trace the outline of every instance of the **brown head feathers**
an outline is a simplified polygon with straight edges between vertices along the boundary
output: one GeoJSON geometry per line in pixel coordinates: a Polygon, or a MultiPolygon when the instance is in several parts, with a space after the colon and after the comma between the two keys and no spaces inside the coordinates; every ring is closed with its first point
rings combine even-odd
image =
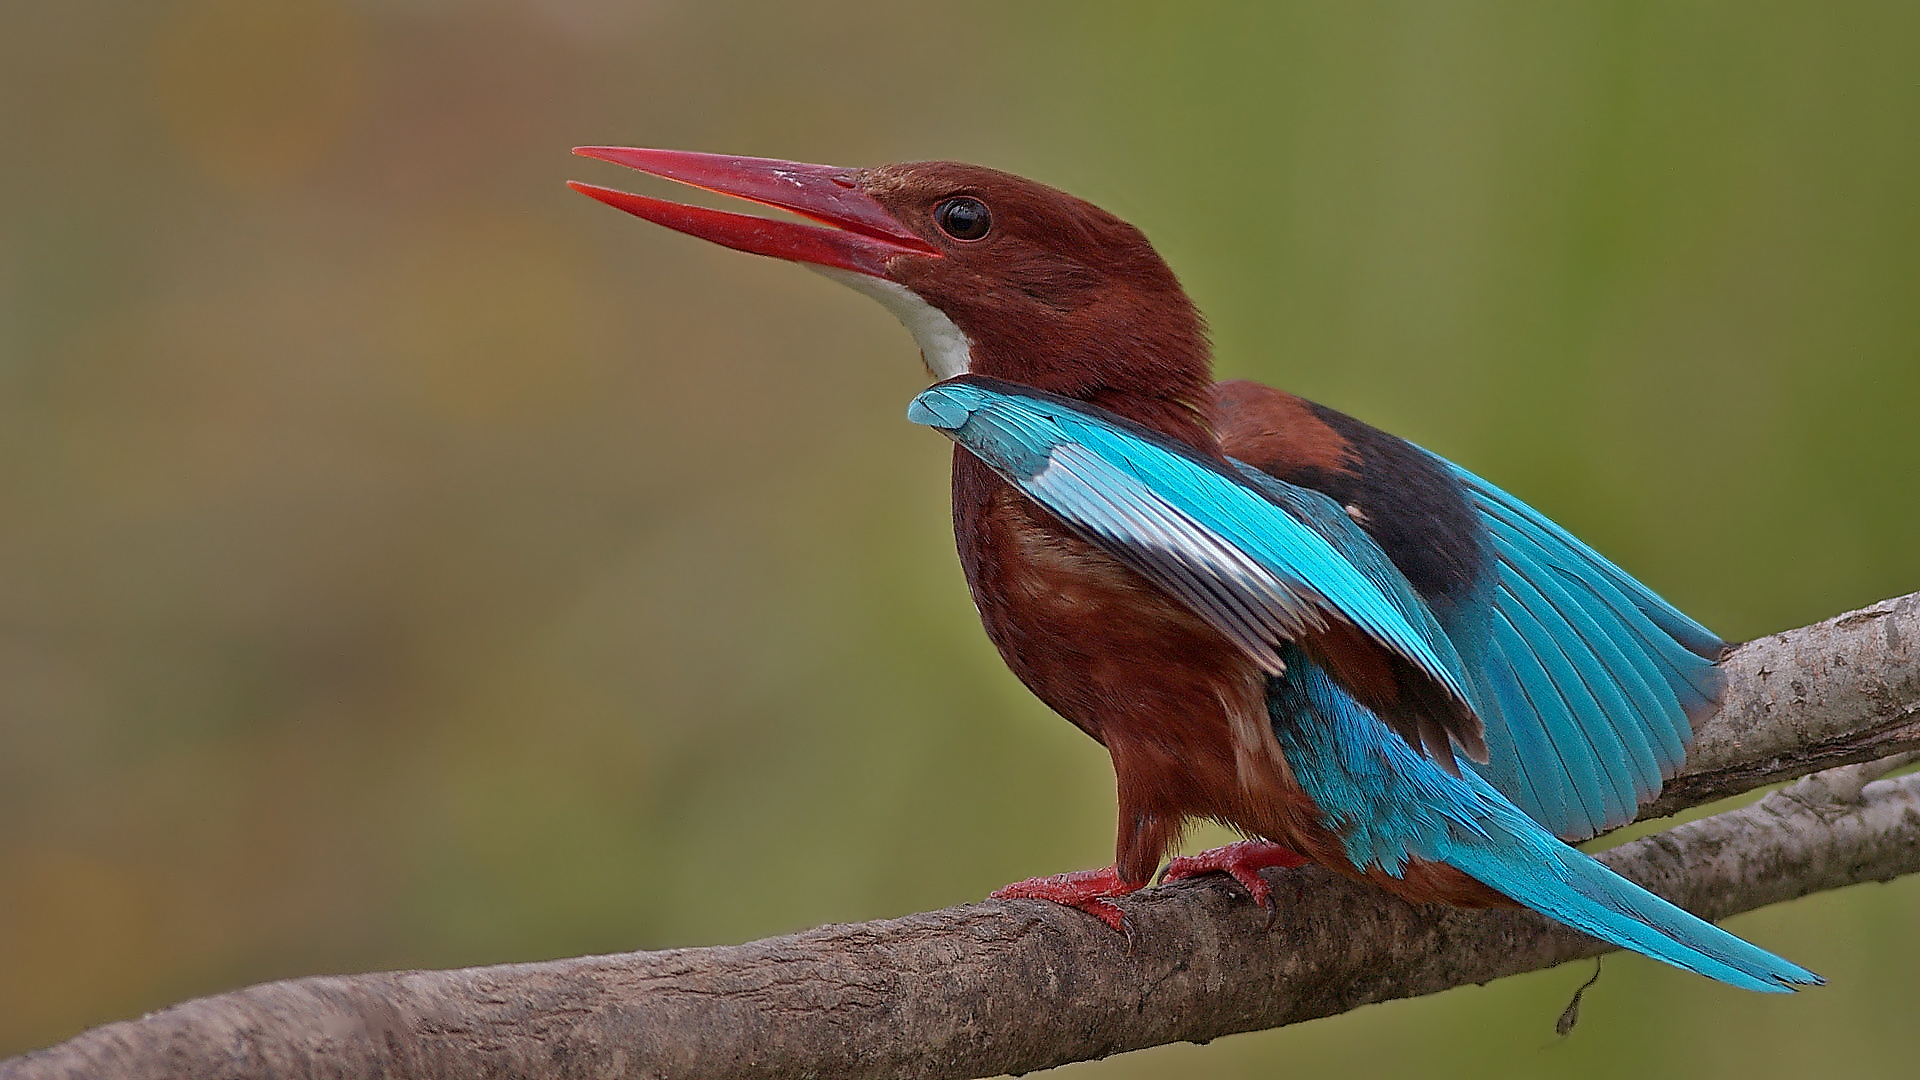
{"type": "Polygon", "coordinates": [[[971,341],[970,371],[1089,401],[1187,441],[1213,443],[1199,414],[1210,382],[1210,351],[1202,318],[1165,262],[1137,228],[1084,200],[1031,180],[978,166],[948,161],[886,165],[861,172],[862,189],[938,250],[942,258],[901,257],[891,262],[888,276],[946,314],[971,341]],[[978,239],[958,239],[940,226],[939,210],[954,199],[974,199],[984,206],[991,224],[978,239]]]}

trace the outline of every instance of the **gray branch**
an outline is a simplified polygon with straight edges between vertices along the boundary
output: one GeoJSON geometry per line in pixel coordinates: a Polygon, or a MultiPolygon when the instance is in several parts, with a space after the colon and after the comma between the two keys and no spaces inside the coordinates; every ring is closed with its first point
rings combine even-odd
{"type": "MultiPolygon", "coordinates": [[[[377,1078],[956,1077],[1022,1072],[1175,1041],[1198,1041],[1335,1014],[1372,1002],[1422,995],[1598,954],[1608,947],[1526,911],[1471,911],[1411,906],[1315,868],[1269,873],[1280,908],[1271,920],[1225,879],[1202,879],[1148,890],[1123,902],[1136,930],[1132,946],[1082,914],[1035,902],[983,902],[897,919],[819,929],[747,944],[468,969],[305,978],[255,986],[91,1030],[61,1045],[0,1063],[0,1080],[71,1078],[377,1078]]],[[[1731,659],[1727,705],[1701,726],[1688,766],[1652,810],[1663,813],[1825,769],[1755,803],[1621,846],[1599,856],[1616,870],[1705,917],[1718,918],[1815,892],[1920,871],[1920,774],[1877,780],[1920,750],[1920,593],[1745,645],[1731,659]]]]}
{"type": "Polygon", "coordinates": [[[1685,766],[1641,817],[1654,818],[1825,768],[1871,760],[1920,747],[1920,593],[1914,592],[1812,625],[1746,643],[1724,662],[1730,687],[1719,711],[1699,726],[1685,766]]]}

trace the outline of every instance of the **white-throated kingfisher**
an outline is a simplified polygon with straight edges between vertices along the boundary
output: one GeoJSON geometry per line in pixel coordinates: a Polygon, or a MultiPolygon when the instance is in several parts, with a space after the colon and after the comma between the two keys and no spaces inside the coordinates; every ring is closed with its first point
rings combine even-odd
{"type": "Polygon", "coordinates": [[[858,169],[664,150],[589,147],[575,153],[794,213],[818,225],[703,208],[577,183],[576,190],[643,218],[726,246],[807,264],[882,302],[911,330],[935,384],[913,401],[908,417],[953,439],[953,517],[961,563],[988,635],[1026,687],[1109,750],[1117,780],[1118,834],[1113,867],[1021,882],[993,894],[1064,902],[1126,929],[1113,899],[1146,886],[1189,820],[1216,819],[1249,840],[1170,863],[1169,878],[1223,870],[1271,904],[1260,868],[1315,862],[1415,902],[1528,907],[1618,946],[1751,990],[1784,991],[1819,978],[1659,899],[1567,844],[1630,821],[1682,762],[1694,719],[1718,700],[1725,643],[1525,504],[1448,461],[1336,411],[1248,381],[1214,383],[1204,323],[1169,268],[1137,229],[1084,201],[1027,179],[971,165],[935,161],[858,169]]]}

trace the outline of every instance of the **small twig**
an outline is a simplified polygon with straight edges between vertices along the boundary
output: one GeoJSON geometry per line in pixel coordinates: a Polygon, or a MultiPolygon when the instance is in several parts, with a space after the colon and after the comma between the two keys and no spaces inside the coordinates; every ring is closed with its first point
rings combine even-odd
{"type": "Polygon", "coordinates": [[[1584,993],[1596,984],[1601,974],[1602,957],[1595,957],[1595,968],[1592,976],[1577,989],[1566,1007],[1556,1020],[1555,1029],[1557,1035],[1563,1038],[1569,1035],[1578,1022],[1580,1007],[1584,993]]]}

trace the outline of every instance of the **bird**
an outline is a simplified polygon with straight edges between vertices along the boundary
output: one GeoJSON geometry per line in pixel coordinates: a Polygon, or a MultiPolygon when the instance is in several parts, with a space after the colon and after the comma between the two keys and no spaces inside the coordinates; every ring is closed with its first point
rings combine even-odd
{"type": "Polygon", "coordinates": [[[1631,821],[1682,763],[1694,723],[1718,702],[1729,645],[1521,500],[1437,455],[1330,408],[1248,380],[1215,381],[1204,319],[1142,231],[1089,202],[1011,173],[947,160],[855,168],[674,150],[595,145],[574,153],[798,216],[798,221],[691,205],[575,181],[573,189],[640,218],[727,247],[802,264],[877,300],[911,331],[932,384],[912,400],[907,417],[952,439],[952,516],[959,559],[986,633],[1014,674],[1045,704],[1104,746],[1115,770],[1118,818],[1113,866],[1015,882],[992,896],[1064,903],[1131,934],[1117,899],[1161,880],[1227,872],[1261,904],[1274,903],[1262,869],[1315,863],[1413,903],[1528,908],[1599,939],[1749,991],[1786,992],[1822,979],[1645,891],[1570,845],[1631,821]],[[1244,840],[1163,862],[1193,821],[1224,823],[1244,840]]]}

